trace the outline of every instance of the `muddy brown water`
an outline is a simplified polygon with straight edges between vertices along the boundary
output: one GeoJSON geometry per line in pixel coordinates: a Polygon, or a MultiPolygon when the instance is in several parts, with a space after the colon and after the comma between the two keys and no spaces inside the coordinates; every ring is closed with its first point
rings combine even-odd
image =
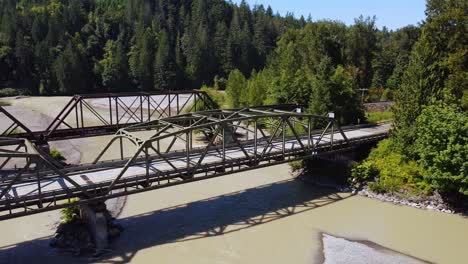
{"type": "MultiPolygon", "coordinates": [[[[426,262],[439,263],[465,263],[468,258],[468,220],[461,216],[394,205],[321,187],[317,187],[291,178],[288,164],[271,167],[129,196],[126,200],[117,220],[126,229],[121,237],[112,243],[110,251],[99,259],[87,257],[75,257],[72,253],[58,251],[49,247],[48,242],[59,220],[59,213],[55,211],[0,222],[0,263],[183,263],[322,263],[326,260],[324,256],[324,234],[336,237],[329,248],[335,263],[385,263],[390,259],[400,263],[426,262]],[[371,257],[370,248],[375,250],[371,257]],[[350,259],[343,259],[341,253],[350,259]]],[[[87,145],[99,146],[106,144],[110,137],[102,137],[74,142],[72,151],[80,151],[81,161],[91,161],[97,151],[84,151],[87,145]]],[[[39,111],[41,106],[34,101],[34,110],[39,111]]]]}

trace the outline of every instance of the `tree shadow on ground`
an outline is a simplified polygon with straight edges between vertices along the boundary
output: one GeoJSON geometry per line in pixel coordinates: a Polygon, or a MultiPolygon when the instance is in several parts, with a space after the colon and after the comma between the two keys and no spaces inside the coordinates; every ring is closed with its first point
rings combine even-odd
{"type": "MultiPolygon", "coordinates": [[[[332,188],[320,188],[295,180],[287,180],[227,194],[142,214],[117,220],[125,229],[121,236],[111,245],[112,250],[99,259],[79,258],[66,262],[90,263],[96,261],[103,263],[129,263],[139,250],[163,244],[182,242],[227,234],[274,221],[336,202],[349,197],[349,195],[340,195],[332,188]]],[[[19,254],[27,254],[31,244],[39,242],[35,240],[0,248],[0,252],[9,251],[10,257],[19,254]]],[[[65,254],[54,255],[63,260],[65,254]]],[[[48,263],[56,260],[51,257],[47,259],[48,263]]],[[[37,256],[31,259],[38,260],[37,256]]]]}

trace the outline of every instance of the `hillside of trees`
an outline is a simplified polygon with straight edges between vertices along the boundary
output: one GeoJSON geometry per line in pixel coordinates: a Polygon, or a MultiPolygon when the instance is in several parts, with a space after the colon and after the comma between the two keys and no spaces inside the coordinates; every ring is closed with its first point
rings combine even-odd
{"type": "MultiPolygon", "coordinates": [[[[365,119],[361,101],[384,101],[393,99],[393,94],[398,88],[408,64],[413,45],[418,40],[420,33],[419,27],[408,26],[392,32],[386,29],[378,30],[375,25],[375,18],[366,18],[360,17],[355,20],[355,24],[351,26],[335,21],[325,21],[309,22],[302,28],[289,30],[279,38],[276,48],[269,57],[265,68],[259,71],[254,69],[249,77],[237,70],[232,71],[228,77],[226,85],[227,100],[230,107],[249,106],[267,104],[295,103],[306,106],[308,112],[321,115],[331,112],[335,113],[342,124],[355,124],[361,122],[365,119]],[[366,98],[362,98],[361,89],[367,89],[366,98]]],[[[216,87],[224,88],[222,83],[216,87]]]]}
{"type": "Polygon", "coordinates": [[[408,66],[404,71],[401,82],[395,93],[396,104],[394,110],[395,117],[394,130],[390,138],[381,142],[376,149],[372,151],[368,159],[354,169],[353,173],[356,179],[371,182],[369,186],[375,191],[396,193],[403,196],[414,194],[430,194],[436,191],[460,205],[468,206],[468,36],[467,28],[468,14],[468,2],[463,0],[428,0],[426,7],[426,21],[422,27],[421,34],[411,53],[408,66]]]}
{"type": "Polygon", "coordinates": [[[293,74],[296,82],[310,82],[317,71],[333,71],[340,65],[341,74],[353,79],[352,88],[372,88],[370,100],[389,99],[399,83],[407,64],[412,45],[419,37],[419,27],[407,27],[394,32],[376,29],[374,19],[357,19],[355,25],[349,27],[334,21],[313,22],[309,19],[295,18],[292,14],[282,17],[274,12],[270,7],[258,6],[251,7],[243,1],[239,6],[222,0],[62,0],[5,0],[0,2],[0,88],[13,88],[24,94],[47,95],[103,92],[164,90],[169,89],[190,89],[213,84],[215,77],[220,80],[226,79],[233,70],[238,70],[246,77],[250,77],[252,71],[261,72],[267,64],[275,76],[283,67],[285,71],[275,84],[278,91],[282,91],[277,101],[307,99],[310,93],[303,89],[298,93],[294,92],[295,86],[288,84],[289,74],[293,74]],[[328,62],[321,63],[321,70],[317,68],[325,55],[328,62]]]}
{"type": "Polygon", "coordinates": [[[238,69],[248,75],[252,69],[263,69],[268,54],[275,48],[277,39],[289,28],[301,28],[307,23],[304,19],[294,19],[292,15],[281,17],[273,13],[272,9],[259,6],[251,8],[244,2],[238,6],[221,0],[162,0],[158,1],[142,0],[20,0],[5,0],[0,2],[0,87],[11,87],[21,89],[28,94],[69,94],[90,92],[179,89],[199,88],[203,84],[210,84],[215,76],[227,76],[231,70],[238,69]]]}

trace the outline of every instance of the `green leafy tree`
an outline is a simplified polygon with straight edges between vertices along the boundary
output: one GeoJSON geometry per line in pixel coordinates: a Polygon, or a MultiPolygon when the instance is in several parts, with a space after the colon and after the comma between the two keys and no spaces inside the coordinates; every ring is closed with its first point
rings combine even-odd
{"type": "Polygon", "coordinates": [[[104,55],[103,59],[99,61],[100,71],[103,85],[111,92],[122,91],[129,89],[129,84],[127,58],[125,52],[123,44],[120,40],[116,41],[108,40],[104,49],[104,55]]]}
{"type": "Polygon", "coordinates": [[[428,178],[435,188],[445,192],[456,191],[468,195],[468,115],[453,106],[447,105],[433,105],[423,109],[421,115],[417,118],[415,127],[416,131],[415,152],[419,156],[419,160],[422,165],[428,172],[428,178]]]}
{"type": "Polygon", "coordinates": [[[247,89],[247,81],[244,75],[237,69],[232,71],[229,75],[226,86],[226,92],[229,106],[236,108],[241,106],[245,106],[248,104],[247,89]]]}
{"type": "Polygon", "coordinates": [[[253,71],[247,85],[248,95],[248,106],[258,106],[263,105],[267,97],[267,93],[269,88],[271,84],[271,76],[267,70],[257,73],[253,71]]]}
{"type": "Polygon", "coordinates": [[[355,20],[355,24],[347,32],[347,37],[346,56],[348,63],[358,68],[359,69],[358,76],[358,84],[360,88],[367,88],[371,86],[373,73],[372,66],[372,62],[374,58],[374,53],[378,47],[376,45],[377,41],[376,37],[375,17],[371,18],[369,17],[365,18],[362,16],[355,20]]]}
{"type": "Polygon", "coordinates": [[[415,45],[410,60],[409,65],[403,77],[403,83],[396,93],[396,102],[395,121],[400,143],[407,152],[411,152],[411,147],[416,137],[416,132],[413,125],[416,119],[420,114],[423,107],[437,101],[459,104],[463,95],[463,91],[468,85],[468,65],[466,61],[468,54],[466,50],[466,31],[465,22],[468,18],[468,2],[461,0],[453,0],[449,1],[439,0],[429,0],[427,4],[427,20],[422,29],[421,37],[415,45]]]}
{"type": "Polygon", "coordinates": [[[153,87],[153,80],[154,52],[154,36],[150,28],[143,29],[140,25],[139,31],[134,38],[134,44],[131,48],[129,56],[129,63],[131,74],[135,82],[138,86],[140,90],[151,90],[153,87]]]}
{"type": "Polygon", "coordinates": [[[83,92],[85,92],[88,87],[88,77],[89,72],[87,71],[88,67],[84,53],[84,48],[80,42],[77,35],[76,37],[69,41],[65,49],[54,62],[53,67],[54,74],[58,84],[59,91],[64,94],[73,94],[83,92]]]}
{"type": "Polygon", "coordinates": [[[155,71],[154,81],[155,83],[155,88],[161,90],[170,89],[175,87],[176,79],[176,70],[175,65],[173,59],[173,54],[170,48],[170,45],[167,33],[163,30],[159,35],[159,39],[158,46],[155,59],[155,63],[154,67],[155,71]]]}

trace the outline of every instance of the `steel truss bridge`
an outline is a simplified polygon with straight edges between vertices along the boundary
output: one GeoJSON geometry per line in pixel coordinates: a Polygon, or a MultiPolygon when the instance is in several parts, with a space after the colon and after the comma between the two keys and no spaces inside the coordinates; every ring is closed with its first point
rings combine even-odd
{"type": "Polygon", "coordinates": [[[309,158],[348,150],[361,144],[377,141],[387,136],[391,125],[382,125],[374,127],[353,127],[341,128],[333,117],[298,113],[284,107],[270,106],[271,107],[248,108],[232,110],[209,110],[162,118],[126,127],[119,130],[92,163],[64,167],[44,153],[27,139],[0,138],[0,220],[23,216],[80,204],[104,201],[108,199],[220,176],[232,173],[260,168],[299,159],[309,158]],[[103,160],[106,153],[115,148],[120,149],[120,160],[103,160]],[[134,149],[131,155],[125,155],[123,150],[134,149]],[[11,164],[20,162],[25,165],[12,167],[11,164]]]}
{"type": "Polygon", "coordinates": [[[0,106],[0,115],[4,115],[10,122],[8,127],[4,131],[0,131],[0,136],[6,137],[23,138],[36,141],[40,138],[48,141],[113,134],[121,128],[131,125],[154,120],[169,116],[179,115],[183,113],[215,108],[215,104],[205,92],[198,90],[189,90],[185,91],[143,92],[74,95],[70,100],[56,116],[44,131],[33,131],[7,111],[5,108],[0,106]]]}

